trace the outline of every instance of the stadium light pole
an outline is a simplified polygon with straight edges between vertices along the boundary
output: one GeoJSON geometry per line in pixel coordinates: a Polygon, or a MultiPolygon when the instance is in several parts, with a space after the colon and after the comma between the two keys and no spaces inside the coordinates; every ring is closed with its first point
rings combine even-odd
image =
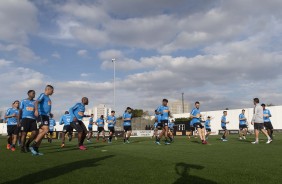
{"type": "Polygon", "coordinates": [[[113,109],[115,110],[115,62],[116,64],[115,60],[117,59],[113,58],[112,60],[114,67],[114,75],[113,82],[113,86],[114,90],[113,88],[114,94],[114,105],[113,109]]]}

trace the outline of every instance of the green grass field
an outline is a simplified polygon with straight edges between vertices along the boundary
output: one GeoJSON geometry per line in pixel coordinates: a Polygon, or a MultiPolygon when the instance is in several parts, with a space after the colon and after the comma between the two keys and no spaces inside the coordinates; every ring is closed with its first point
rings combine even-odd
{"type": "Polygon", "coordinates": [[[21,184],[46,183],[50,184],[61,183],[108,183],[137,184],[158,183],[162,184],[197,183],[234,183],[238,184],[253,183],[282,183],[282,135],[276,134],[274,142],[266,146],[264,137],[261,135],[262,140],[259,145],[251,145],[252,137],[248,137],[247,141],[239,141],[237,136],[230,136],[228,142],[222,142],[219,140],[220,136],[210,136],[209,145],[203,145],[199,144],[198,139],[193,138],[189,140],[185,137],[176,137],[175,142],[170,145],[155,145],[152,139],[148,138],[131,138],[132,144],[125,144],[120,140],[115,141],[111,144],[99,142],[87,144],[89,150],[85,151],[77,150],[75,146],[76,140],[66,143],[66,148],[60,149],[60,141],[54,140],[52,144],[48,143],[46,139],[42,146],[41,151],[46,155],[42,156],[33,156],[29,153],[20,153],[18,148],[15,153],[5,149],[6,141],[6,137],[1,137],[0,142],[1,146],[0,153],[0,183],[17,184],[21,184]]]}

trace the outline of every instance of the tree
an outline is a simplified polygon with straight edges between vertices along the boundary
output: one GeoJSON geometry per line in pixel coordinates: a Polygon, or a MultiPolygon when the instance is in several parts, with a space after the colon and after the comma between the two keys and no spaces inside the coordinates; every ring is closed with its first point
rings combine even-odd
{"type": "Polygon", "coordinates": [[[143,110],[144,109],[134,109],[132,112],[132,116],[135,117],[142,117],[144,113],[143,110]]]}

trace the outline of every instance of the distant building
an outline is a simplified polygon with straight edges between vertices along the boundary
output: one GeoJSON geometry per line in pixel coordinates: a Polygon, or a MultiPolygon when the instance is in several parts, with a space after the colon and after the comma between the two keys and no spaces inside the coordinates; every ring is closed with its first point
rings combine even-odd
{"type": "Polygon", "coordinates": [[[170,110],[172,114],[176,114],[189,113],[191,109],[190,110],[190,105],[186,102],[184,102],[184,109],[183,106],[182,101],[171,101],[173,102],[169,102],[168,106],[170,107],[170,110]]]}
{"type": "Polygon", "coordinates": [[[92,107],[94,108],[89,109],[85,112],[87,112],[87,114],[91,115],[89,114],[94,114],[94,120],[98,119],[101,115],[105,115],[103,116],[105,117],[110,114],[111,108],[109,108],[104,104],[100,104],[97,106],[92,107]]]}

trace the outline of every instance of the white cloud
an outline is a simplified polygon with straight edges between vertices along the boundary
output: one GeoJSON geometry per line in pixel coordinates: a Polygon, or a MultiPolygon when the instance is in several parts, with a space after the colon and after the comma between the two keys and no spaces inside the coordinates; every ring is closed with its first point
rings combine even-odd
{"type": "Polygon", "coordinates": [[[77,55],[78,55],[82,57],[87,57],[88,55],[88,51],[86,50],[79,50],[77,51],[77,55]]]}
{"type": "Polygon", "coordinates": [[[10,0],[8,1],[0,1],[0,10],[1,14],[0,19],[0,23],[1,27],[0,32],[0,40],[7,42],[16,43],[21,43],[23,44],[28,42],[28,35],[35,33],[36,30],[38,25],[36,16],[37,12],[36,8],[30,1],[26,0],[16,1],[18,0],[10,0]]]}
{"type": "Polygon", "coordinates": [[[51,56],[57,59],[61,59],[61,55],[57,52],[54,52],[54,54],[53,52],[51,56]]]}
{"type": "Polygon", "coordinates": [[[106,50],[99,53],[99,58],[103,60],[110,60],[114,58],[118,60],[121,59],[123,59],[124,58],[123,53],[119,50],[112,49],[110,50],[106,50]]]}

